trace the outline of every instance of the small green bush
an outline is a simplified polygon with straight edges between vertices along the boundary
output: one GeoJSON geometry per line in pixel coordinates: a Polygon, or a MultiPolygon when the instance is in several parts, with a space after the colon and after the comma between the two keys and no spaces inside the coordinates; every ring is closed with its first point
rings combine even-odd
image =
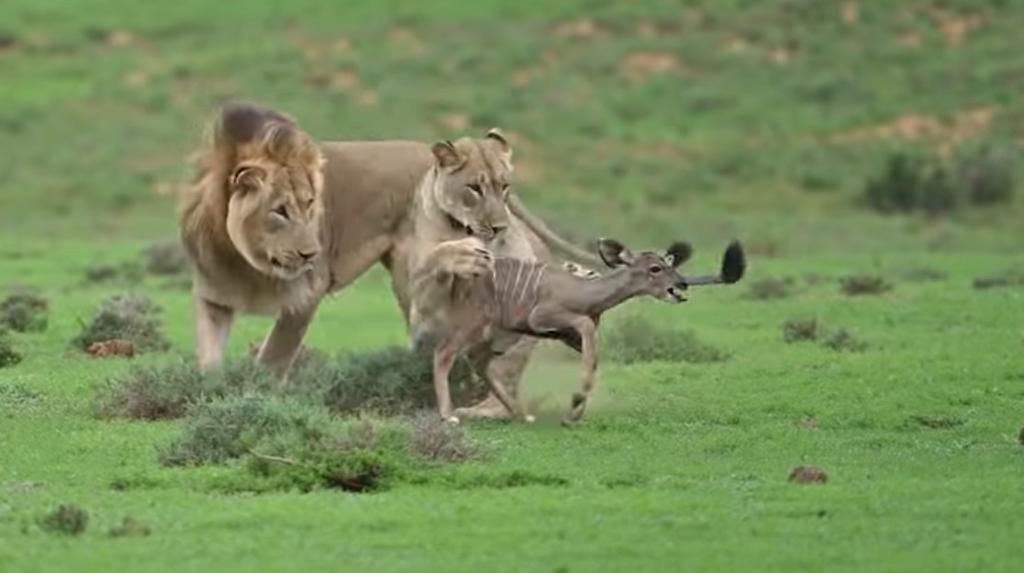
{"type": "Polygon", "coordinates": [[[185,273],[188,269],[188,259],[184,248],[179,240],[173,239],[153,243],[146,250],[144,254],[146,272],[151,274],[162,275],[173,275],[185,273]]]}
{"type": "Polygon", "coordinates": [[[10,340],[7,329],[0,327],[0,368],[8,367],[18,364],[22,359],[22,355],[15,350],[10,340]]]}
{"type": "Polygon", "coordinates": [[[699,363],[721,362],[730,359],[728,353],[699,340],[693,332],[674,329],[650,321],[639,315],[630,315],[614,324],[601,344],[601,348],[610,360],[622,363],[631,363],[653,361],[665,361],[699,363]]]}
{"type": "Polygon", "coordinates": [[[86,351],[93,343],[119,339],[132,341],[139,352],[150,351],[163,351],[169,348],[170,344],[160,331],[160,322],[158,316],[161,309],[147,297],[139,295],[117,295],[102,302],[96,315],[89,324],[83,325],[82,332],[72,340],[72,345],[86,351]]]}
{"type": "Polygon", "coordinates": [[[792,281],[783,279],[769,277],[753,281],[749,287],[747,297],[754,300],[775,300],[789,297],[792,293],[792,281]]]}
{"type": "Polygon", "coordinates": [[[815,341],[822,335],[824,328],[816,318],[794,318],[786,321],[783,326],[783,334],[785,342],[790,343],[805,341],[815,341]]]}
{"type": "Polygon", "coordinates": [[[0,305],[0,325],[5,325],[16,332],[42,331],[46,329],[47,323],[48,301],[40,296],[27,293],[19,293],[7,297],[0,305]]]}
{"type": "Polygon", "coordinates": [[[847,296],[874,295],[881,294],[892,289],[892,285],[883,278],[876,275],[855,275],[840,278],[840,285],[841,291],[847,296]]]}
{"type": "Polygon", "coordinates": [[[989,144],[983,144],[977,147],[958,153],[955,159],[957,182],[964,192],[969,202],[975,205],[989,205],[1007,203],[1011,201],[1015,190],[1015,155],[1011,149],[1006,147],[999,147],[989,144]]]}
{"type": "Polygon", "coordinates": [[[129,516],[123,518],[121,523],[112,527],[108,531],[109,537],[144,537],[150,535],[150,528],[141,522],[129,516]]]}
{"type": "Polygon", "coordinates": [[[868,345],[845,328],[838,328],[829,333],[823,341],[824,345],[834,350],[839,351],[861,352],[867,349],[868,345]]]}
{"type": "Polygon", "coordinates": [[[40,519],[39,524],[42,529],[49,532],[58,533],[69,535],[78,535],[84,532],[87,527],[89,519],[88,512],[82,508],[74,504],[67,504],[60,506],[52,512],[40,519]]]}
{"type": "Polygon", "coordinates": [[[268,436],[295,428],[312,438],[318,436],[330,422],[330,416],[325,409],[290,398],[271,397],[255,394],[240,396],[229,396],[196,404],[190,412],[182,435],[159,453],[160,460],[163,465],[174,466],[220,463],[243,456],[268,436]]]}
{"type": "Polygon", "coordinates": [[[966,205],[988,205],[1008,203],[1012,200],[1015,189],[1015,155],[1011,148],[985,144],[972,148],[959,151],[951,161],[938,156],[918,156],[900,152],[890,156],[882,173],[866,182],[864,196],[866,204],[876,210],[887,213],[923,212],[930,215],[940,215],[956,211],[966,205]]]}

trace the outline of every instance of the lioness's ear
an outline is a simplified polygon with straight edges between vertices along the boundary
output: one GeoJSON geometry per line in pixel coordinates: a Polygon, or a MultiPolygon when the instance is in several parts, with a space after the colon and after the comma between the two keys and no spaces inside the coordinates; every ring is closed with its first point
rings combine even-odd
{"type": "Polygon", "coordinates": [[[512,149],[501,130],[497,128],[492,128],[487,132],[486,137],[488,139],[496,142],[499,146],[504,161],[511,167],[510,163],[512,155],[512,149]]]}
{"type": "Polygon", "coordinates": [[[435,143],[432,147],[432,151],[440,166],[446,169],[453,170],[461,166],[464,161],[463,157],[459,153],[452,142],[448,140],[443,140],[435,143]]]}
{"type": "Polygon", "coordinates": [[[692,246],[686,242],[678,241],[671,244],[666,251],[665,257],[667,262],[673,267],[677,267],[689,260],[693,252],[692,246]]]}
{"type": "Polygon", "coordinates": [[[245,192],[255,190],[262,186],[266,180],[267,176],[266,170],[261,167],[249,165],[244,165],[238,167],[232,174],[230,180],[230,188],[232,192],[240,191],[245,192]]]}
{"type": "Polygon", "coordinates": [[[598,253],[603,262],[608,266],[613,268],[619,266],[630,265],[636,259],[630,250],[617,240],[603,238],[598,240],[598,253]]]}

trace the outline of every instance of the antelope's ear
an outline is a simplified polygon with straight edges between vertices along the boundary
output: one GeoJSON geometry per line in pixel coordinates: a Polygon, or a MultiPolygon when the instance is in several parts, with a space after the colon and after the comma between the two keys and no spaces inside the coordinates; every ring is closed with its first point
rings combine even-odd
{"type": "Polygon", "coordinates": [[[463,164],[465,160],[450,140],[441,140],[432,145],[432,152],[441,167],[446,170],[453,171],[459,168],[463,164]]]}
{"type": "Polygon", "coordinates": [[[612,268],[629,265],[633,263],[635,258],[632,252],[619,241],[612,239],[603,238],[598,240],[598,253],[603,262],[608,266],[612,268]]]}
{"type": "Polygon", "coordinates": [[[678,241],[671,244],[666,251],[665,256],[666,261],[673,267],[678,267],[690,259],[693,253],[692,247],[688,242],[678,241]]]}
{"type": "Polygon", "coordinates": [[[246,192],[253,191],[261,187],[265,182],[267,178],[267,171],[262,167],[250,165],[241,165],[235,169],[230,178],[230,189],[232,193],[237,192],[246,192]]]}

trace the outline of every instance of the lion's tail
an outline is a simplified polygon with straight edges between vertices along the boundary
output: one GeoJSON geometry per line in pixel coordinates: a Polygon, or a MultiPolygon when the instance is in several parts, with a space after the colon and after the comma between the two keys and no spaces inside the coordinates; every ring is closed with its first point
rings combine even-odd
{"type": "Polygon", "coordinates": [[[531,213],[516,195],[509,195],[508,202],[510,211],[518,218],[550,248],[578,262],[593,266],[604,266],[597,256],[574,244],[552,231],[543,220],[531,213]]]}

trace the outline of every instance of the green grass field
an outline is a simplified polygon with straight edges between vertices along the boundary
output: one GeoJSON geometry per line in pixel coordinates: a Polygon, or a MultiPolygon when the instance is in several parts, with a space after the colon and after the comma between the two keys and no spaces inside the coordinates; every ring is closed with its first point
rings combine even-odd
{"type": "MultiPolygon", "coordinates": [[[[973,289],[976,278],[1024,274],[1021,190],[1010,204],[961,210],[948,217],[880,216],[858,205],[864,183],[893,151],[951,153],[987,142],[1020,152],[1024,138],[1024,65],[1017,42],[1024,8],[1008,1],[813,2],[808,0],[611,3],[442,2],[137,3],[47,0],[6,2],[0,13],[0,295],[28,286],[50,299],[46,331],[8,336],[24,361],[0,370],[0,571],[317,570],[571,571],[640,570],[1018,571],[1024,559],[1024,449],[1017,439],[1024,421],[1024,286],[973,289]],[[470,423],[468,432],[487,453],[374,493],[224,492],[239,467],[164,468],[156,452],[181,433],[182,422],[98,421],[91,406],[98,388],[136,363],[162,363],[193,348],[189,291],[160,277],[89,283],[87,268],[138,261],[147,245],[175,233],[174,200],[158,193],[187,176],[185,161],[218,103],[236,96],[286,109],[318,138],[438,138],[503,127],[515,148],[520,196],[560,230],[579,239],[610,234],[652,248],[685,237],[699,250],[690,268],[711,270],[728,239],[742,238],[752,259],[747,278],[735,287],[699,290],[682,307],[638,300],[609,318],[638,313],[655,324],[683,327],[731,357],[718,363],[604,361],[595,405],[582,425],[566,429],[557,422],[577,381],[576,358],[549,345],[537,353],[524,385],[530,399],[544,399],[537,424],[470,423]],[[172,351],[131,359],[93,360],[68,345],[100,301],[129,290],[158,301],[172,351]],[[816,342],[785,343],[783,323],[811,316],[868,344],[862,352],[837,351],[816,342]],[[65,502],[78,504],[91,514],[87,531],[76,537],[46,532],[38,520],[65,502]],[[893,289],[877,295],[846,296],[838,281],[850,275],[883,275],[893,289]],[[765,301],[748,297],[750,283],[789,277],[788,296],[765,301]],[[800,485],[786,479],[797,465],[816,465],[828,472],[828,483],[800,485]],[[106,533],[128,515],[151,528],[150,536],[115,538],[106,533]]],[[[331,353],[405,345],[405,331],[385,275],[379,268],[322,305],[306,344],[331,353]]],[[[267,319],[246,318],[235,328],[229,353],[238,356],[270,326],[267,319]]]]}

